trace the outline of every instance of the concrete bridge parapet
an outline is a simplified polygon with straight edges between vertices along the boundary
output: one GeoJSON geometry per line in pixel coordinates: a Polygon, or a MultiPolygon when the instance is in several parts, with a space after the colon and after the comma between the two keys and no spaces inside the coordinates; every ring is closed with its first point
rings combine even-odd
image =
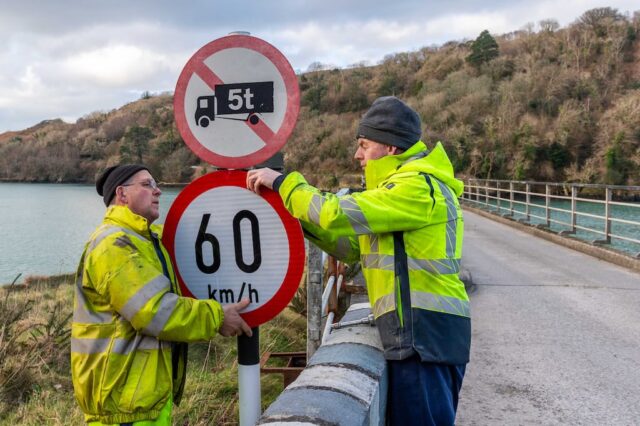
{"type": "Polygon", "coordinates": [[[370,317],[371,311],[369,303],[359,303],[350,306],[340,323],[353,323],[350,325],[335,329],[309,361],[307,366],[296,380],[288,386],[260,418],[258,425],[346,425],[350,426],[371,425],[384,425],[385,419],[387,384],[387,369],[378,332],[374,324],[352,324],[370,317]]]}

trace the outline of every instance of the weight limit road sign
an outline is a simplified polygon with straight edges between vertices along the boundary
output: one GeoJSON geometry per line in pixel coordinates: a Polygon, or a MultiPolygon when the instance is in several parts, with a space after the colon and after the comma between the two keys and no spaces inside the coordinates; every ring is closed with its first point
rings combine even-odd
{"type": "Polygon", "coordinates": [[[196,180],[182,190],[169,210],[164,229],[163,241],[175,263],[175,269],[183,294],[200,299],[214,299],[222,304],[233,303],[247,297],[251,303],[241,315],[250,326],[254,327],[270,320],[286,307],[294,295],[302,278],[305,252],[303,237],[299,222],[288,213],[277,193],[264,189],[260,196],[246,189],[246,171],[217,171],[204,176],[196,180]]]}
{"type": "Polygon", "coordinates": [[[178,129],[189,148],[204,161],[221,168],[245,168],[261,163],[271,157],[285,144],[295,125],[299,111],[299,89],[295,73],[282,53],[265,41],[248,35],[230,35],[210,42],[195,53],[186,64],[179,77],[174,95],[174,110],[178,129]]]}

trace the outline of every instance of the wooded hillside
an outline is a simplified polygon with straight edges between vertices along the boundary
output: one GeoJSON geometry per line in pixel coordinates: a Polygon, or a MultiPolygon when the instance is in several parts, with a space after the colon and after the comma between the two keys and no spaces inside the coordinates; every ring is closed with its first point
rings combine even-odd
{"type": "MultiPolygon", "coordinates": [[[[626,17],[610,7],[588,10],[576,22],[563,29],[552,18],[499,37],[484,31],[477,39],[389,55],[377,66],[354,66],[344,69],[329,69],[317,63],[299,77],[303,107],[294,133],[284,149],[287,170],[300,170],[323,189],[355,184],[359,169],[353,158],[357,120],[377,96],[397,95],[417,110],[423,119],[423,139],[429,145],[441,139],[460,175],[489,178],[640,185],[640,11],[626,17]]],[[[147,94],[141,99],[111,112],[92,112],[72,125],[53,119],[23,131],[0,134],[0,180],[63,182],[92,182],[97,172],[120,161],[141,161],[149,165],[157,179],[166,182],[187,182],[207,168],[193,155],[183,142],[174,123],[171,94],[151,96],[147,94]]]]}

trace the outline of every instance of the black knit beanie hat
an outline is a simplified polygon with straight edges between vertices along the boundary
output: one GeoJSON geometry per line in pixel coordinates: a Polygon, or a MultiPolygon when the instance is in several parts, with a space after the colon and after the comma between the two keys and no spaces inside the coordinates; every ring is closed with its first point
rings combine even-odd
{"type": "Polygon", "coordinates": [[[109,205],[115,194],[116,188],[127,180],[136,173],[142,170],[148,170],[148,168],[142,165],[136,164],[126,164],[122,165],[112,166],[105,170],[96,182],[96,189],[99,195],[103,196],[105,206],[109,205]]]}
{"type": "Polygon", "coordinates": [[[398,147],[404,150],[406,150],[416,143],[421,138],[421,123],[418,114],[403,102],[394,96],[387,96],[376,99],[368,111],[363,115],[358,128],[357,137],[367,139],[384,144],[398,147]]]}

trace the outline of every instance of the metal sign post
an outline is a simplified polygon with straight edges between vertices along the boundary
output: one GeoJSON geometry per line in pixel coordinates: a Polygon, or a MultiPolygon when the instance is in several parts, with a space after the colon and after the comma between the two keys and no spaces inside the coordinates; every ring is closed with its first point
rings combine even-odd
{"type": "Polygon", "coordinates": [[[298,116],[300,95],[296,75],[286,58],[272,45],[247,33],[235,33],[208,43],[191,57],[180,74],[174,96],[174,108],[176,124],[187,146],[201,159],[221,169],[228,169],[206,175],[191,183],[178,195],[168,214],[164,233],[183,294],[193,297],[214,299],[222,304],[235,303],[247,297],[251,304],[240,314],[253,330],[253,337],[238,336],[238,376],[241,425],[254,425],[260,416],[260,396],[259,325],[271,319],[284,309],[295,294],[304,270],[304,242],[299,222],[290,215],[276,192],[265,190],[259,196],[245,188],[246,172],[234,169],[251,167],[273,157],[283,146],[292,132],[298,116]]]}
{"type": "Polygon", "coordinates": [[[251,338],[244,335],[237,337],[238,361],[238,378],[240,414],[240,426],[250,426],[255,425],[259,418],[261,413],[261,395],[260,372],[259,335],[259,327],[255,327],[251,329],[253,334],[251,338]]]}

